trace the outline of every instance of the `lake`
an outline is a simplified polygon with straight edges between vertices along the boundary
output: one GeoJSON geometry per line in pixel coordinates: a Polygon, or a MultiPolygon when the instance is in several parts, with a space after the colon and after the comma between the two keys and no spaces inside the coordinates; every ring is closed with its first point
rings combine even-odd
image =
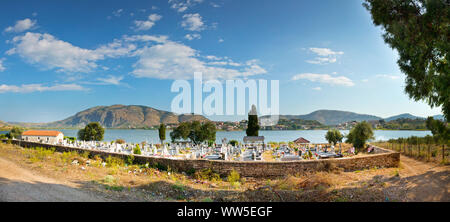
{"type": "MultiPolygon", "coordinates": [[[[303,137],[313,143],[326,143],[325,136],[327,130],[284,130],[282,131],[259,131],[259,135],[265,137],[265,142],[280,142],[282,141],[287,142],[295,140],[299,137],[303,137]]],[[[120,138],[125,140],[126,142],[137,143],[144,141],[156,143],[159,142],[158,130],[141,130],[137,129],[133,130],[129,129],[105,129],[104,141],[112,141],[120,138]]],[[[432,135],[430,131],[420,131],[386,130],[374,130],[375,140],[388,140],[394,138],[414,136],[422,137],[428,135],[432,135]]],[[[242,140],[245,135],[245,131],[218,131],[216,134],[216,143],[221,143],[222,138],[227,138],[228,140],[237,140],[242,142],[242,140]]],[[[54,129],[64,133],[65,136],[76,137],[78,130],[72,129],[54,129]]],[[[166,131],[166,141],[170,141],[170,131],[166,131]]],[[[348,134],[349,130],[340,130],[344,135],[348,134]]],[[[4,131],[0,131],[0,134],[8,133],[4,131]]]]}

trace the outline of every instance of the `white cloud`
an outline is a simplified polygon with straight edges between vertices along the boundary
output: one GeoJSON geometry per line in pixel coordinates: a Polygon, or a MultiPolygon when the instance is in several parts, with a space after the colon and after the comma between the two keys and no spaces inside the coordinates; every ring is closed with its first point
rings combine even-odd
{"type": "Polygon", "coordinates": [[[337,52],[327,48],[309,48],[310,50],[311,51],[315,53],[320,56],[325,56],[336,55],[340,55],[344,54],[344,52],[338,51],[337,52]]]}
{"type": "Polygon", "coordinates": [[[24,84],[19,86],[13,85],[7,85],[3,84],[1,85],[0,86],[0,93],[14,92],[15,93],[29,93],[33,92],[54,91],[81,91],[86,90],[86,89],[79,85],[75,84],[58,84],[51,86],[44,86],[41,84],[24,84]]]}
{"type": "Polygon", "coordinates": [[[3,31],[8,32],[22,32],[27,30],[32,29],[36,27],[36,20],[31,20],[27,18],[26,19],[17,21],[15,25],[13,26],[8,27],[3,31]]]}
{"type": "Polygon", "coordinates": [[[97,78],[97,80],[104,84],[117,85],[119,85],[123,79],[125,77],[121,76],[111,76],[111,75],[106,78],[97,78]]]}
{"type": "Polygon", "coordinates": [[[312,88],[313,90],[320,91],[321,89],[321,87],[316,87],[312,88]]]}
{"type": "Polygon", "coordinates": [[[193,31],[200,31],[204,29],[204,22],[202,21],[202,17],[197,13],[193,14],[187,14],[183,15],[183,19],[184,19],[181,24],[181,26],[188,30],[193,31]]]}
{"type": "Polygon", "coordinates": [[[364,79],[360,81],[364,82],[368,82],[370,80],[366,79],[364,79]]]}
{"type": "Polygon", "coordinates": [[[162,17],[161,15],[155,14],[150,14],[147,19],[148,20],[135,20],[134,22],[135,26],[135,30],[138,31],[148,30],[154,26],[156,21],[159,21],[162,17]]]}
{"type": "Polygon", "coordinates": [[[314,82],[318,82],[327,84],[332,85],[353,86],[354,86],[354,84],[352,80],[346,77],[342,76],[334,77],[330,75],[326,74],[325,74],[304,73],[298,74],[292,77],[292,80],[298,80],[305,79],[314,82]]]}
{"type": "Polygon", "coordinates": [[[200,3],[204,1],[202,0],[169,0],[168,3],[169,3],[171,8],[174,9],[179,12],[183,12],[187,10],[191,7],[198,3],[200,3]]]}
{"type": "Polygon", "coordinates": [[[224,39],[220,38],[219,38],[218,42],[220,43],[224,42],[224,39]]]}
{"type": "Polygon", "coordinates": [[[151,41],[159,43],[163,43],[167,41],[168,37],[164,35],[154,36],[156,35],[134,35],[130,36],[123,36],[123,39],[126,41],[138,41],[147,42],[151,41]]]}
{"type": "Polygon", "coordinates": [[[2,58],[0,60],[0,72],[2,72],[6,69],[3,64],[3,61],[6,59],[2,58]]]}
{"type": "Polygon", "coordinates": [[[187,34],[186,33],[185,38],[191,41],[192,40],[197,39],[201,39],[201,35],[197,33],[193,33],[195,34],[187,34]]]}
{"type": "Polygon", "coordinates": [[[117,17],[120,17],[122,12],[123,12],[123,9],[119,9],[117,10],[112,12],[113,15],[117,17]]]}
{"type": "Polygon", "coordinates": [[[95,50],[85,49],[75,46],[70,43],[60,40],[49,34],[44,34],[27,32],[24,36],[15,36],[12,41],[15,46],[5,53],[9,55],[16,54],[30,62],[28,63],[41,65],[44,69],[58,69],[58,71],[67,72],[89,72],[98,67],[96,61],[105,59],[107,57],[115,58],[121,56],[129,55],[137,47],[132,44],[123,44],[120,40],[116,40],[112,43],[101,46],[95,50]]]}
{"type": "Polygon", "coordinates": [[[307,63],[316,64],[326,64],[335,63],[337,60],[337,56],[340,55],[344,54],[344,52],[340,51],[334,51],[330,49],[326,48],[309,48],[310,51],[314,53],[320,57],[317,57],[312,60],[308,60],[306,61],[307,63]]]}
{"type": "Polygon", "coordinates": [[[401,78],[401,76],[395,75],[379,74],[381,75],[376,75],[377,78],[387,78],[392,80],[396,80],[401,78]]]}
{"type": "MultiPolygon", "coordinates": [[[[191,79],[195,72],[202,72],[205,79],[230,79],[240,77],[244,77],[266,73],[267,71],[258,65],[256,60],[247,61],[244,67],[239,70],[235,69],[214,66],[199,59],[197,51],[185,45],[170,41],[168,41],[163,44],[154,45],[150,47],[146,47],[139,52],[139,60],[133,65],[134,69],[132,73],[137,77],[155,78],[162,79],[191,79]]],[[[211,58],[218,58],[214,56],[208,56],[211,58]]]]}

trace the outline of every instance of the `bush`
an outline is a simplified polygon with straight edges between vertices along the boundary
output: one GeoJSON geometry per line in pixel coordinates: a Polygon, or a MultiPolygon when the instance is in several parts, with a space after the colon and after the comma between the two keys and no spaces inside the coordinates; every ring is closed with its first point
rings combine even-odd
{"type": "Polygon", "coordinates": [[[137,145],[136,143],[136,147],[133,149],[133,153],[139,155],[143,154],[141,152],[141,150],[138,143],[137,145]]]}
{"type": "Polygon", "coordinates": [[[230,144],[233,146],[236,146],[240,143],[236,140],[230,140],[229,143],[230,144]]]}
{"type": "Polygon", "coordinates": [[[240,181],[240,174],[236,171],[233,169],[230,173],[227,178],[227,181],[231,183],[238,182],[240,181]]]}
{"type": "Polygon", "coordinates": [[[128,166],[129,165],[132,165],[134,161],[134,156],[132,155],[128,155],[127,158],[126,162],[128,166]]]}
{"type": "Polygon", "coordinates": [[[107,166],[111,167],[115,167],[122,166],[124,165],[124,161],[122,159],[115,157],[109,156],[107,157],[105,163],[106,161],[107,166]]]}
{"type": "Polygon", "coordinates": [[[194,176],[195,176],[196,179],[203,180],[216,181],[220,181],[221,179],[219,174],[215,173],[212,169],[208,168],[209,169],[204,169],[200,171],[197,171],[194,176]]]}

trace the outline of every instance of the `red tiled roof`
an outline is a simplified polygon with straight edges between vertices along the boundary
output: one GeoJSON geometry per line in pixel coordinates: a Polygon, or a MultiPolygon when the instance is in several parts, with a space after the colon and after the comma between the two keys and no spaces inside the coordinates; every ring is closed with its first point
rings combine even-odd
{"type": "Polygon", "coordinates": [[[294,143],[309,143],[311,142],[302,137],[297,138],[299,139],[294,140],[294,143]]]}
{"type": "Polygon", "coordinates": [[[27,136],[50,136],[55,137],[62,133],[58,131],[39,130],[30,130],[22,133],[22,135],[27,136]]]}

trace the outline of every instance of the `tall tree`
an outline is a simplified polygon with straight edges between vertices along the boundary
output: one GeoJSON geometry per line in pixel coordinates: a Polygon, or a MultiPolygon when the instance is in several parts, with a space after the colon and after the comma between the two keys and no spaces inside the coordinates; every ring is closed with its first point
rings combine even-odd
{"type": "Polygon", "coordinates": [[[335,129],[329,129],[325,136],[326,139],[330,144],[335,145],[338,143],[336,142],[341,142],[343,138],[343,136],[340,132],[339,130],[335,129]]]}
{"type": "Polygon", "coordinates": [[[383,35],[384,41],[392,48],[397,50],[399,55],[398,64],[401,70],[406,76],[406,82],[405,91],[414,101],[422,100],[426,101],[431,107],[441,107],[447,121],[450,116],[450,18],[450,8],[448,0],[366,0],[363,4],[366,8],[371,13],[374,24],[382,27],[385,33],[383,35]]]}
{"type": "Polygon", "coordinates": [[[19,127],[14,126],[6,135],[6,137],[11,138],[9,139],[16,138],[14,139],[19,139],[19,138],[22,134],[23,133],[23,129],[19,127]]]}
{"type": "Polygon", "coordinates": [[[249,136],[258,136],[258,132],[260,128],[260,127],[258,123],[258,118],[256,109],[255,105],[252,105],[252,108],[248,115],[248,125],[246,131],[246,135],[249,136]]]}
{"type": "Polygon", "coordinates": [[[364,121],[359,123],[353,128],[352,128],[347,136],[347,141],[348,143],[352,143],[354,147],[361,151],[367,141],[374,138],[374,134],[371,126],[368,122],[364,121]]]}
{"type": "Polygon", "coordinates": [[[162,145],[163,143],[163,142],[166,138],[166,128],[164,124],[162,123],[161,122],[159,129],[159,138],[161,142],[162,145]]]}
{"type": "Polygon", "coordinates": [[[102,141],[104,136],[104,128],[97,122],[90,122],[84,129],[80,129],[78,132],[78,137],[80,140],[89,141],[102,141]]]}

